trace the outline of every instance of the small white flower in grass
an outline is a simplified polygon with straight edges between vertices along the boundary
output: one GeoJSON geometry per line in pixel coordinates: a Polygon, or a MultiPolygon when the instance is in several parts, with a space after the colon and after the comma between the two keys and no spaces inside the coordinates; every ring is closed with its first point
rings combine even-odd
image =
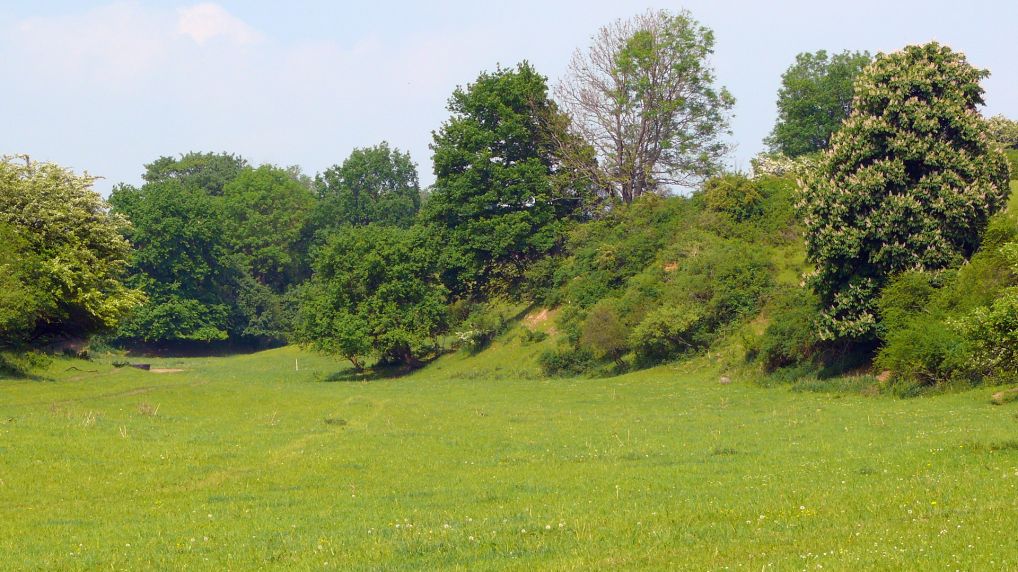
{"type": "Polygon", "coordinates": [[[551,529],[551,525],[549,524],[545,526],[546,531],[551,529]]]}

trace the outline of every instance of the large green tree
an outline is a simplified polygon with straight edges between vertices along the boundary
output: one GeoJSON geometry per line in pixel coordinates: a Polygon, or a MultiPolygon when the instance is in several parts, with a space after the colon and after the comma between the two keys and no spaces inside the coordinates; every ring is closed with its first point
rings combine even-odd
{"type": "Polygon", "coordinates": [[[832,139],[818,166],[803,182],[799,206],[804,225],[808,258],[816,267],[809,280],[825,307],[820,320],[820,334],[825,338],[872,338],[877,320],[874,300],[891,275],[910,269],[935,270],[958,265],[975,251],[988,217],[1004,205],[1008,194],[1008,163],[999,149],[986,135],[986,123],[977,110],[983,102],[980,80],[989,74],[970,65],[964,55],[936,42],[879,55],[857,78],[852,113],[832,139]]]}
{"type": "Polygon", "coordinates": [[[296,340],[322,352],[343,355],[358,369],[363,368],[367,357],[376,356],[384,363],[399,363],[409,367],[417,367],[438,349],[437,336],[444,331],[447,319],[446,301],[447,293],[437,274],[434,239],[422,226],[406,229],[376,224],[360,227],[343,227],[330,235],[315,257],[313,277],[302,289],[296,328],[296,340]]]}
{"type": "Polygon", "coordinates": [[[389,146],[386,141],[376,146],[354,150],[342,164],[330,168],[316,177],[314,186],[319,202],[315,217],[315,228],[326,231],[346,224],[361,225],[376,223],[407,227],[413,223],[421,204],[421,193],[416,166],[408,154],[389,146]]]}
{"type": "Polygon", "coordinates": [[[113,327],[144,298],[140,292],[125,286],[123,280],[131,247],[123,235],[129,224],[122,216],[111,213],[106,202],[92,188],[94,177],[74,173],[58,165],[4,157],[0,161],[0,269],[3,275],[0,281],[0,337],[10,342],[21,342],[40,337],[82,336],[113,327]]]}
{"type": "Polygon", "coordinates": [[[150,299],[117,331],[121,338],[144,341],[201,341],[226,340],[229,336],[230,297],[233,291],[221,202],[201,188],[172,178],[136,187],[121,185],[115,188],[110,199],[116,210],[129,218],[133,223],[129,236],[134,245],[131,283],[145,291],[150,299]]]}
{"type": "Polygon", "coordinates": [[[203,189],[206,193],[216,196],[221,195],[226,185],[237,177],[248,165],[247,161],[241,157],[227,153],[210,153],[190,152],[177,157],[162,156],[146,166],[143,176],[144,182],[153,183],[175,180],[187,186],[203,189]]]}
{"type": "Polygon", "coordinates": [[[650,11],[628,20],[619,20],[601,29],[595,36],[589,49],[574,56],[567,75],[557,88],[557,96],[574,119],[573,127],[580,136],[592,145],[598,159],[589,175],[626,204],[647,192],[661,192],[673,186],[692,187],[720,170],[720,164],[729,149],[723,138],[728,132],[729,115],[735,100],[724,87],[715,87],[715,74],[709,60],[714,48],[714,34],[686,12],[650,11]]]}
{"type": "Polygon", "coordinates": [[[547,96],[546,80],[526,62],[512,69],[498,69],[492,73],[482,73],[474,83],[455,91],[449,102],[451,117],[434,136],[433,149],[436,180],[422,213],[424,220],[446,243],[442,255],[445,284],[455,293],[476,295],[486,290],[513,287],[520,279],[528,263],[552,250],[560,236],[560,204],[575,204],[551,178],[558,162],[547,128],[551,116],[557,112],[547,96]]]}
{"type": "Polygon", "coordinates": [[[307,247],[302,240],[316,201],[310,190],[286,170],[269,165],[262,165],[256,169],[246,167],[222,189],[223,222],[226,244],[231,252],[239,254],[246,269],[260,283],[280,294],[303,274],[302,263],[304,259],[302,249],[307,247]]]}
{"type": "Polygon", "coordinates": [[[771,151],[794,157],[827,149],[832,136],[852,111],[853,85],[856,78],[872,58],[868,52],[844,52],[832,55],[821,49],[814,53],[799,53],[795,62],[783,75],[777,101],[778,117],[772,132],[765,141],[771,151]]]}

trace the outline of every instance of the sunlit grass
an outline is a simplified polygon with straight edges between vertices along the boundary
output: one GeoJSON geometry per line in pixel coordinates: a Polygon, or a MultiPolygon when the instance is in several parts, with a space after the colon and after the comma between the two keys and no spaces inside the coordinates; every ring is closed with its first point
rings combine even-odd
{"type": "Polygon", "coordinates": [[[1018,567],[1018,403],[993,406],[988,389],[909,400],[759,387],[738,375],[726,386],[710,366],[664,367],[610,379],[541,380],[533,367],[534,345],[500,341],[501,346],[472,358],[458,353],[413,376],[364,382],[323,381],[345,367],[342,362],[285,349],[228,358],[155,360],[157,366],[187,370],[159,375],[100,363],[57,361],[40,380],[0,381],[0,566],[13,569],[502,569],[819,569],[1012,569],[1018,567]]]}

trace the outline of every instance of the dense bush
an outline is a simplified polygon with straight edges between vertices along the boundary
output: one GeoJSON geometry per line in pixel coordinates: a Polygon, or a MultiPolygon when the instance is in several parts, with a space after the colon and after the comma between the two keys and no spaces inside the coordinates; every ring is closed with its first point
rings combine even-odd
{"type": "Polygon", "coordinates": [[[782,368],[803,364],[810,365],[819,350],[814,321],[817,313],[817,300],[812,293],[800,288],[789,288],[777,293],[769,306],[769,322],[759,341],[758,354],[765,371],[772,372],[782,368]]]}
{"type": "Polygon", "coordinates": [[[461,344],[469,351],[478,352],[484,349],[499,335],[504,332],[509,324],[511,316],[509,311],[505,304],[499,301],[484,302],[458,303],[451,306],[456,312],[462,312],[466,305],[467,312],[456,324],[455,334],[461,344]]]}
{"type": "Polygon", "coordinates": [[[610,298],[601,301],[592,308],[583,323],[579,342],[579,346],[588,351],[597,359],[606,359],[618,362],[628,350],[627,338],[628,334],[627,327],[620,318],[616,300],[610,298]]]}
{"type": "Polygon", "coordinates": [[[633,330],[631,341],[634,351],[639,358],[653,362],[661,361],[674,357],[681,352],[695,348],[694,342],[695,326],[702,317],[701,313],[691,307],[677,306],[661,306],[650,312],[633,330]]]}
{"type": "Polygon", "coordinates": [[[746,220],[761,213],[763,197],[755,181],[741,174],[728,174],[713,178],[706,182],[703,193],[704,200],[708,208],[714,211],[725,213],[737,221],[746,220]]]}
{"type": "Polygon", "coordinates": [[[1000,214],[991,221],[980,249],[969,263],[954,271],[936,273],[915,271],[898,275],[884,288],[877,304],[881,318],[879,330],[884,344],[876,358],[877,368],[892,371],[892,382],[898,391],[914,392],[926,387],[951,383],[998,383],[1012,380],[1018,367],[1018,298],[1015,288],[1018,284],[1018,218],[1011,214],[1000,214]]]}
{"type": "Polygon", "coordinates": [[[990,378],[997,378],[1001,381],[1011,381],[1018,377],[1018,288],[1009,288],[988,306],[981,307],[956,320],[949,322],[969,342],[969,367],[990,378]]]}
{"type": "Polygon", "coordinates": [[[579,349],[569,347],[545,351],[537,358],[543,373],[548,376],[555,377],[564,377],[581,375],[592,372],[598,365],[598,360],[588,351],[581,348],[579,349]]]}

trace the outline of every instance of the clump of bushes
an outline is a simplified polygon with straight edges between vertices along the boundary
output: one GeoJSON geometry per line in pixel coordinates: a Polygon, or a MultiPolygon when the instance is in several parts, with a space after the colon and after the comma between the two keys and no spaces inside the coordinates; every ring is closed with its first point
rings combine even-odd
{"type": "Polygon", "coordinates": [[[725,213],[736,221],[744,221],[762,213],[763,196],[756,182],[741,174],[728,174],[713,178],[706,182],[703,193],[703,197],[707,207],[713,211],[725,213]]]}
{"type": "Polygon", "coordinates": [[[510,311],[506,304],[496,301],[483,302],[465,301],[458,301],[450,306],[450,312],[455,318],[453,324],[455,335],[460,345],[473,354],[484,349],[499,335],[505,331],[511,320],[510,311]]]}
{"type": "Polygon", "coordinates": [[[582,348],[565,347],[544,352],[539,356],[538,361],[543,373],[551,377],[563,377],[583,375],[591,372],[597,367],[599,362],[590,351],[582,348]]]}
{"type": "Polygon", "coordinates": [[[797,365],[810,364],[818,354],[820,350],[814,323],[818,304],[814,294],[801,288],[786,288],[776,294],[770,305],[770,322],[754,349],[765,371],[772,372],[797,365]]]}
{"type": "Polygon", "coordinates": [[[1003,383],[1015,380],[1018,370],[1018,216],[1002,214],[993,219],[984,235],[980,249],[967,264],[957,270],[937,273],[912,271],[898,275],[883,289],[878,304],[880,315],[880,333],[883,343],[875,362],[877,368],[891,371],[890,383],[897,392],[912,393],[930,387],[951,384],[1003,383]]]}

